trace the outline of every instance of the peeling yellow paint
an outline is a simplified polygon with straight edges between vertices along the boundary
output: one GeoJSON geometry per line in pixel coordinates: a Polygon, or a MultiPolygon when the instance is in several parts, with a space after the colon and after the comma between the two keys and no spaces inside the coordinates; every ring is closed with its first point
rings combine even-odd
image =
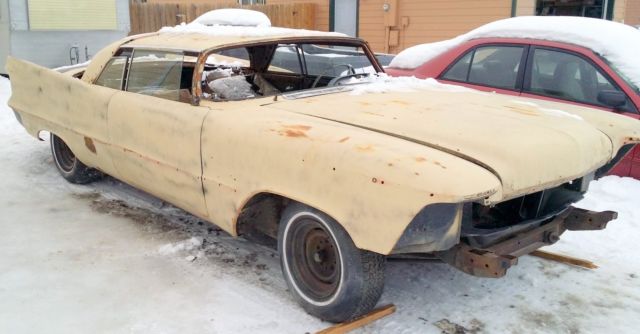
{"type": "Polygon", "coordinates": [[[202,101],[199,106],[169,101],[92,85],[88,80],[95,75],[114,50],[107,49],[96,57],[81,80],[12,58],[7,62],[14,92],[8,104],[21,116],[27,132],[36,137],[40,131],[50,131],[63,139],[81,161],[176,205],[235,234],[238,214],[253,195],[265,192],[276,194],[313,206],[331,216],[343,226],[358,247],[387,255],[413,217],[427,204],[472,201],[499,202],[518,194],[559,184],[576,175],[582,175],[606,162],[625,142],[637,142],[640,135],[639,122],[617,115],[569,106],[564,109],[585,118],[585,124],[570,124],[561,119],[555,125],[536,120],[528,123],[519,118],[539,119],[513,113],[514,120],[498,118],[503,101],[496,97],[491,102],[480,94],[464,95],[476,110],[460,110],[460,96],[429,92],[352,96],[345,92],[328,99],[319,98],[273,102],[272,97],[222,103],[202,101]],[[527,129],[547,128],[550,134],[563,126],[576,131],[563,134],[580,143],[577,147],[590,153],[560,164],[563,148],[536,145],[536,139],[525,135],[527,129]],[[548,155],[548,160],[537,159],[540,166],[525,166],[525,156],[507,154],[509,150],[522,150],[537,157],[548,155]],[[369,117],[360,113],[344,113],[364,104],[372,111],[386,117],[369,117]],[[423,108],[424,101],[437,101],[439,106],[428,113],[410,111],[423,108]],[[452,126],[462,127],[465,136],[446,136],[452,126]],[[502,181],[495,174],[473,158],[481,159],[499,171],[502,181]],[[503,147],[503,151],[490,150],[488,143],[503,147]],[[524,138],[520,141],[503,139],[517,137],[518,132],[524,138]],[[404,108],[388,108],[389,101],[404,108]],[[383,129],[396,135],[383,134],[383,129]]]}

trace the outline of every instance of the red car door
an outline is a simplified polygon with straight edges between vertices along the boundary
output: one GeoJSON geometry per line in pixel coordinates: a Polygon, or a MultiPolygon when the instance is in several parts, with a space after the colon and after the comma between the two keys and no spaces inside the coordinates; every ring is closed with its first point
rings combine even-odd
{"type": "MultiPolygon", "coordinates": [[[[526,67],[521,96],[587,106],[604,110],[621,113],[634,118],[640,119],[633,101],[611,74],[600,66],[599,61],[592,58],[588,55],[571,50],[536,45],[530,48],[526,67]],[[601,92],[614,92],[626,99],[623,104],[615,108],[608,106],[607,97],[601,92]]],[[[635,146],[615,166],[609,173],[614,175],[640,177],[640,150],[635,146]]]]}

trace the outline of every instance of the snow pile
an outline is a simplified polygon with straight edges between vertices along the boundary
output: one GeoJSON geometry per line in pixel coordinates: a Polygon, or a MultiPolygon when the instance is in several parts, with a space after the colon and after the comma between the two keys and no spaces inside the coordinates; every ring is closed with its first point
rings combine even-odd
{"type": "Polygon", "coordinates": [[[10,112],[11,110],[10,108],[6,106],[8,101],[11,94],[10,80],[0,76],[0,112],[10,112]],[[6,109],[4,108],[8,109],[6,111],[1,109],[6,109]]]}
{"type": "Polygon", "coordinates": [[[388,67],[393,68],[410,69],[414,69],[418,67],[445,52],[473,38],[467,38],[467,35],[471,34],[471,32],[464,35],[458,36],[452,39],[431,43],[417,45],[406,49],[401,52],[395,57],[391,61],[388,67]]]}
{"type": "Polygon", "coordinates": [[[552,116],[576,119],[582,121],[585,119],[577,115],[558,109],[544,108],[533,102],[517,100],[511,100],[512,103],[520,104],[537,108],[541,112],[552,116]]]}
{"type": "Polygon", "coordinates": [[[212,10],[200,16],[193,21],[203,25],[212,26],[219,25],[240,26],[271,27],[271,20],[262,12],[244,9],[230,8],[226,8],[224,9],[212,10]]]}
{"type": "Polygon", "coordinates": [[[71,65],[62,66],[54,68],[52,69],[55,71],[57,71],[63,73],[72,70],[80,68],[87,67],[91,61],[92,60],[89,60],[82,63],[75,64],[71,65]]]}
{"type": "Polygon", "coordinates": [[[326,32],[310,30],[285,28],[280,27],[260,26],[242,26],[220,25],[206,25],[195,21],[188,24],[183,23],[172,27],[163,27],[158,31],[162,34],[184,34],[195,33],[202,34],[214,37],[254,37],[252,38],[261,37],[292,36],[318,36],[341,37],[346,37],[345,34],[334,32],[326,32]]]}
{"type": "Polygon", "coordinates": [[[629,229],[637,232],[640,227],[640,211],[637,204],[637,200],[640,193],[640,181],[628,177],[606,176],[594,182],[590,183],[588,191],[582,201],[578,202],[575,206],[592,210],[597,211],[613,210],[619,213],[618,224],[623,223],[629,225],[629,229]],[[624,222],[619,222],[619,220],[624,220],[624,222]]]}
{"type": "Polygon", "coordinates": [[[158,252],[163,255],[168,255],[173,254],[184,251],[190,251],[198,247],[202,246],[203,242],[203,239],[199,237],[192,237],[189,239],[178,242],[166,244],[162,246],[158,249],[158,252]]]}
{"type": "Polygon", "coordinates": [[[404,92],[414,92],[420,90],[434,90],[450,92],[475,92],[474,90],[464,87],[439,83],[434,79],[419,79],[415,77],[391,77],[385,74],[371,75],[361,79],[357,79],[353,78],[345,82],[346,85],[355,84],[362,84],[354,87],[350,94],[353,95],[359,95],[371,93],[404,92]]]}
{"type": "Polygon", "coordinates": [[[605,20],[580,17],[540,16],[527,16],[506,19],[492,22],[453,39],[439,42],[419,45],[406,49],[395,57],[389,67],[409,69],[416,68],[440,54],[449,50],[469,40],[480,38],[524,38],[548,40],[579,45],[590,49],[607,59],[611,63],[636,86],[640,86],[640,63],[636,60],[640,52],[640,31],[628,25],[605,20]]]}

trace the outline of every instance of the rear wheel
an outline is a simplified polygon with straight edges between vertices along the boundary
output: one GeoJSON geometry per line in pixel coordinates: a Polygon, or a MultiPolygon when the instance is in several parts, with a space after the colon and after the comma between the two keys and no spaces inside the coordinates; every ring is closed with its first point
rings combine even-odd
{"type": "Polygon", "coordinates": [[[104,175],[100,172],[83,164],[74,154],[64,141],[56,135],[52,134],[50,136],[50,140],[53,159],[60,174],[69,182],[77,184],[84,184],[89,183],[101,178],[104,175]]]}
{"type": "Polygon", "coordinates": [[[385,257],[379,254],[358,249],[346,232],[337,222],[318,210],[299,204],[293,204],[286,209],[280,222],[278,244],[283,274],[291,292],[307,312],[322,319],[334,322],[342,322],[368,313],[376,304],[383,290],[385,257]]]}

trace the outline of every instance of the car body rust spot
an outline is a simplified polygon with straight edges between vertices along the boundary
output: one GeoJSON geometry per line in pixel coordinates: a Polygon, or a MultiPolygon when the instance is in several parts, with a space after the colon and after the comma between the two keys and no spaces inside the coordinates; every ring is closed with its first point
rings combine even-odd
{"type": "Polygon", "coordinates": [[[385,115],[378,113],[365,111],[364,114],[365,114],[381,117],[385,117],[385,115]]]}
{"type": "Polygon", "coordinates": [[[426,158],[422,157],[416,157],[415,160],[417,162],[423,162],[427,160],[426,158]]]}
{"type": "Polygon", "coordinates": [[[280,134],[289,137],[297,138],[302,137],[307,137],[306,133],[304,131],[296,130],[286,129],[280,131],[280,134]]]}
{"type": "Polygon", "coordinates": [[[311,130],[311,126],[303,125],[283,125],[281,130],[278,131],[280,135],[295,138],[302,138],[307,137],[306,133],[310,128],[311,130]]]}
{"type": "Polygon", "coordinates": [[[357,145],[356,148],[359,152],[370,152],[374,151],[374,146],[370,144],[366,144],[368,145],[357,145]]]}
{"type": "Polygon", "coordinates": [[[88,137],[84,137],[85,146],[93,153],[96,154],[96,149],[92,139],[88,137]]]}
{"type": "Polygon", "coordinates": [[[409,105],[409,102],[400,100],[391,100],[390,103],[393,103],[398,105],[407,106],[409,105]]]}

